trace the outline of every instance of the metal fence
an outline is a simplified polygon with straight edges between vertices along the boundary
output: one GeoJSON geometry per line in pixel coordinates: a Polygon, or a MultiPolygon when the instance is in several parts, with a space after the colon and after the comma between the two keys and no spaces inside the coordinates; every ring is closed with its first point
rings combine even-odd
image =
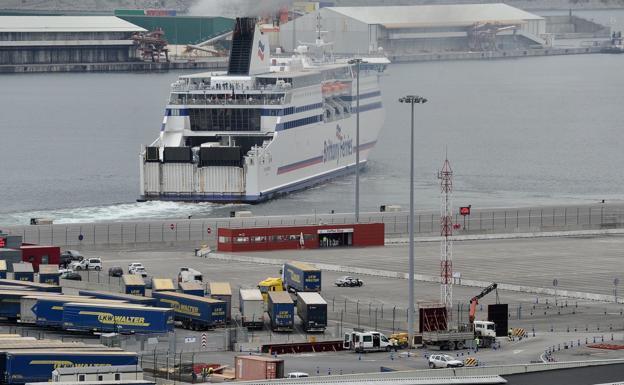
{"type": "MultiPolygon", "coordinates": [[[[320,214],[239,218],[178,219],[151,221],[46,225],[5,227],[1,228],[11,234],[23,236],[24,242],[40,244],[50,244],[68,246],[107,244],[120,244],[176,242],[194,241],[200,243],[216,244],[217,229],[221,227],[257,227],[325,224],[346,224],[355,222],[353,214],[320,214]]],[[[456,214],[453,219],[455,235],[469,234],[599,229],[614,228],[624,228],[624,207],[605,205],[598,206],[541,208],[506,210],[472,210],[471,215],[463,216],[456,214]]],[[[384,223],[386,236],[391,237],[407,236],[409,215],[405,212],[377,212],[360,214],[360,223],[384,223]]],[[[435,212],[420,212],[415,215],[414,230],[420,236],[440,235],[440,214],[435,212]]]]}

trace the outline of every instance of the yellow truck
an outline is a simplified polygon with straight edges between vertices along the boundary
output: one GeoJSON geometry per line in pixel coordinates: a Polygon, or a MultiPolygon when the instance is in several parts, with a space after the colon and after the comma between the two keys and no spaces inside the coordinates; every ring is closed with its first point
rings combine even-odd
{"type": "Polygon", "coordinates": [[[262,294],[263,299],[266,305],[268,299],[268,293],[272,291],[284,291],[282,278],[270,277],[258,283],[258,288],[262,294]]]}

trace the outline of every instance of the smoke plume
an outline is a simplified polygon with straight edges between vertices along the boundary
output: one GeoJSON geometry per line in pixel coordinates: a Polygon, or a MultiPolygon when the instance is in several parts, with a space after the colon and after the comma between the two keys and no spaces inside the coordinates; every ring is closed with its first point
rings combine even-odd
{"type": "Polygon", "coordinates": [[[194,5],[189,8],[189,13],[194,16],[218,16],[234,18],[235,17],[264,17],[274,15],[284,6],[288,6],[293,3],[293,0],[197,0],[194,5]]]}

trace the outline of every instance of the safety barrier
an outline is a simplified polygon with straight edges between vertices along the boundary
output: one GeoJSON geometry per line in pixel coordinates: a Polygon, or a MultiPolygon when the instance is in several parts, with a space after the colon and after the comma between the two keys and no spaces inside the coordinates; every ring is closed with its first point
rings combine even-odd
{"type": "Polygon", "coordinates": [[[478,359],[473,357],[468,357],[464,359],[464,366],[467,367],[471,367],[478,366],[478,359]]]}

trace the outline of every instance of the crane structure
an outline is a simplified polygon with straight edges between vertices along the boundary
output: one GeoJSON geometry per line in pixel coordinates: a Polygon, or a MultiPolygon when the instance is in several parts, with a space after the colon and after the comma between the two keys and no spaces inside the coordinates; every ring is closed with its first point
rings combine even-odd
{"type": "Polygon", "coordinates": [[[163,60],[169,63],[169,52],[167,46],[168,42],[165,38],[165,32],[160,28],[155,29],[157,30],[143,33],[136,33],[131,37],[135,45],[140,53],[143,60],[146,61],[159,62],[163,60]]]}
{"type": "Polygon", "coordinates": [[[440,222],[442,239],[441,244],[440,280],[441,284],[441,301],[447,309],[450,318],[452,307],[453,274],[452,263],[452,231],[453,227],[452,222],[452,194],[453,188],[452,177],[453,173],[448,159],[446,157],[442,169],[438,173],[438,179],[440,180],[441,192],[441,217],[440,222]]]}
{"type": "MultiPolygon", "coordinates": [[[[470,300],[469,319],[470,324],[473,324],[475,320],[476,311],[476,307],[478,304],[479,299],[483,298],[485,296],[491,292],[497,289],[497,283],[492,283],[492,284],[482,290],[479,294],[475,296],[470,300]]],[[[498,299],[498,295],[497,293],[497,297],[498,299]]]]}

